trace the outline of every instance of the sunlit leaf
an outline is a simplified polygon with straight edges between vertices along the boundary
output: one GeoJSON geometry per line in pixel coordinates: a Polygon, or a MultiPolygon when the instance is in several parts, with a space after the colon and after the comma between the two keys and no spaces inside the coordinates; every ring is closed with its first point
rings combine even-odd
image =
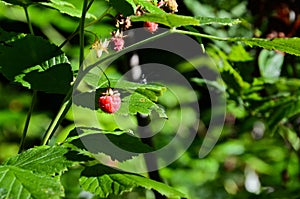
{"type": "Polygon", "coordinates": [[[123,130],[107,131],[99,129],[93,128],[85,128],[77,128],[72,130],[71,134],[79,134],[78,136],[74,136],[68,139],[66,142],[71,144],[75,146],[79,149],[88,150],[88,152],[94,154],[103,153],[110,156],[113,160],[124,161],[130,159],[135,156],[139,155],[140,153],[144,153],[154,151],[151,147],[141,142],[141,140],[137,137],[127,130],[123,130]],[[84,143],[88,143],[88,147],[87,149],[84,143]]]}
{"type": "Polygon", "coordinates": [[[149,21],[154,22],[165,25],[169,27],[176,27],[192,25],[197,26],[210,24],[231,25],[237,24],[241,22],[237,19],[219,18],[198,17],[195,17],[180,15],[168,13],[146,13],[140,16],[132,16],[131,19],[133,21],[149,21]]]}
{"type": "Polygon", "coordinates": [[[253,60],[253,58],[251,56],[245,49],[241,44],[237,44],[239,45],[235,45],[231,47],[231,51],[228,56],[228,59],[231,61],[240,62],[244,62],[253,60]]]}
{"type": "Polygon", "coordinates": [[[242,89],[246,89],[250,86],[247,82],[243,80],[243,78],[235,68],[230,64],[228,60],[228,56],[222,51],[216,47],[212,48],[208,48],[207,51],[208,54],[213,57],[216,64],[217,65],[220,72],[223,80],[226,84],[228,88],[228,89],[232,89],[236,92],[238,93],[242,91],[242,89]]]}
{"type": "MultiPolygon", "coordinates": [[[[50,1],[39,3],[43,5],[57,10],[61,13],[66,14],[70,16],[79,18],[81,17],[81,13],[82,11],[74,6],[74,5],[66,1],[56,0],[48,0],[50,1]]],[[[93,15],[89,13],[87,13],[86,16],[86,18],[91,18],[96,19],[96,16],[93,15]]]]}
{"type": "MultiPolygon", "coordinates": [[[[158,99],[158,97],[162,95],[166,91],[166,87],[161,85],[152,83],[153,84],[143,84],[121,80],[120,82],[115,80],[110,80],[112,87],[117,90],[121,93],[121,101],[122,99],[121,108],[115,113],[122,114],[126,114],[124,115],[132,114],[134,115],[138,113],[147,114],[151,114],[152,111],[156,111],[162,118],[167,118],[164,109],[156,103],[158,99]]],[[[86,92],[76,94],[73,98],[73,102],[77,105],[89,108],[93,110],[98,108],[98,99],[102,93],[106,91],[108,85],[107,80],[101,81],[100,86],[96,91],[86,92]]],[[[87,81],[92,82],[92,79],[98,77],[93,76],[87,81]]]]}
{"type": "Polygon", "coordinates": [[[258,58],[258,63],[261,75],[263,77],[267,79],[275,79],[279,77],[281,72],[282,65],[284,60],[284,55],[281,53],[279,53],[274,51],[270,51],[263,49],[260,53],[258,58]]]}
{"type": "Polygon", "coordinates": [[[279,51],[288,53],[293,55],[300,56],[300,38],[277,38],[270,40],[271,39],[252,38],[234,38],[231,40],[236,41],[241,41],[248,45],[252,47],[255,46],[261,47],[268,50],[277,50],[279,51]]]}
{"type": "Polygon", "coordinates": [[[159,14],[155,13],[149,14],[151,13],[146,13],[140,16],[131,16],[131,19],[133,22],[138,21],[149,21],[154,22],[165,25],[169,27],[177,27],[191,25],[200,25],[199,20],[196,19],[192,17],[188,16],[179,15],[167,13],[159,14]]]}
{"type": "Polygon", "coordinates": [[[40,2],[46,2],[50,0],[4,0],[5,2],[15,5],[24,6],[28,6],[35,3],[40,2]]]}
{"type": "Polygon", "coordinates": [[[176,198],[187,197],[186,195],[167,185],[160,182],[155,181],[145,177],[133,174],[127,173],[123,173],[119,171],[103,165],[94,165],[96,166],[87,167],[82,171],[80,180],[80,184],[84,189],[93,193],[101,197],[107,198],[111,195],[120,195],[123,193],[132,191],[134,188],[141,187],[148,189],[151,189],[155,190],[169,198],[176,198]]]}
{"type": "Polygon", "coordinates": [[[216,24],[223,25],[229,25],[227,26],[235,25],[240,23],[242,22],[238,19],[224,18],[207,17],[197,16],[195,17],[198,21],[199,19],[199,24],[202,25],[216,24]]]}
{"type": "Polygon", "coordinates": [[[128,2],[133,5],[133,4],[138,5],[139,5],[144,9],[150,13],[157,13],[161,14],[165,13],[165,12],[149,1],[143,0],[125,0],[128,2]]]}
{"type": "Polygon", "coordinates": [[[73,163],[67,159],[66,154],[67,154],[69,150],[67,148],[59,146],[55,146],[51,147],[47,146],[40,146],[42,147],[38,147],[30,149],[16,156],[11,158],[3,164],[9,166],[14,166],[23,169],[29,170],[38,173],[44,174],[51,175],[65,171],[68,167],[72,165],[73,163]]]}
{"type": "Polygon", "coordinates": [[[41,174],[36,174],[29,170],[24,169],[9,165],[0,166],[0,186],[3,191],[4,189],[5,197],[6,198],[20,199],[27,198],[36,198],[47,199],[45,198],[57,199],[61,198],[64,194],[63,192],[63,188],[60,183],[58,178],[51,177],[41,174]]]}

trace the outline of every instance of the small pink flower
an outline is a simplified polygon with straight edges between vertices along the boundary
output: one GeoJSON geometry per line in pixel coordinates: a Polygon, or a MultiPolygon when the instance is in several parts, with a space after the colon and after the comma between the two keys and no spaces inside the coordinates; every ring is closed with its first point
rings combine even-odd
{"type": "Polygon", "coordinates": [[[118,31],[111,34],[114,36],[111,39],[111,40],[114,44],[114,50],[119,51],[123,49],[124,47],[125,42],[124,39],[125,36],[123,36],[123,32],[118,31]]]}
{"type": "Polygon", "coordinates": [[[144,26],[149,32],[154,33],[158,28],[158,24],[154,22],[144,22],[144,26]]]}

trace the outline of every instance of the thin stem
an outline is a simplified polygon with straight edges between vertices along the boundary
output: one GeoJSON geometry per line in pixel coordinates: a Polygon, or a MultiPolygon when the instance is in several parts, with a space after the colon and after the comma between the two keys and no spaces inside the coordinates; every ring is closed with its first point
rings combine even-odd
{"type": "MultiPolygon", "coordinates": [[[[36,102],[37,95],[37,91],[35,90],[34,90],[32,95],[32,99],[30,107],[27,114],[25,123],[21,138],[20,145],[18,153],[22,152],[23,148],[24,148],[24,144],[25,140],[28,130],[32,113],[34,108],[34,106],[36,102]]],[[[28,7],[26,6],[23,7],[25,12],[26,18],[30,33],[33,35],[34,35],[34,33],[31,22],[28,11],[28,7]]]]}
{"type": "Polygon", "coordinates": [[[172,33],[173,32],[167,31],[165,32],[164,32],[154,36],[138,42],[127,47],[121,51],[116,52],[109,55],[101,59],[95,63],[90,65],[83,70],[83,68],[79,68],[82,70],[77,74],[79,74],[81,75],[77,77],[75,82],[74,84],[74,88],[77,88],[78,85],[84,76],[92,69],[100,64],[104,63],[110,60],[123,54],[124,54],[132,49],[144,44],[151,41],[164,37],[172,33]]]}
{"type": "MultiPolygon", "coordinates": [[[[109,7],[100,17],[95,20],[91,22],[86,25],[85,24],[85,28],[90,26],[96,23],[104,18],[112,7],[109,7]]],[[[79,33],[79,25],[74,32],[61,44],[60,43],[59,48],[61,48],[75,36],[79,33]]],[[[87,6],[87,10],[89,7],[91,6],[87,6]]],[[[92,0],[90,3],[93,2],[92,0]]]]}
{"type": "Polygon", "coordinates": [[[56,116],[51,122],[44,136],[42,141],[42,145],[46,145],[57,129],[60,124],[64,118],[66,114],[70,108],[72,104],[71,95],[72,97],[72,87],[71,87],[68,92],[65,98],[64,99],[63,103],[61,106],[59,111],[56,115],[56,116]]]}
{"type": "Polygon", "coordinates": [[[214,40],[225,41],[233,41],[233,39],[231,38],[224,38],[210,35],[199,33],[188,31],[180,30],[176,29],[172,29],[171,32],[176,33],[184,34],[189,35],[197,36],[210,39],[214,40]]]}
{"type": "MultiPolygon", "coordinates": [[[[56,116],[51,122],[44,136],[42,143],[42,145],[46,145],[53,135],[64,118],[66,114],[70,108],[72,104],[72,100],[71,100],[73,88],[73,86],[71,86],[61,106],[59,111],[56,116]]],[[[60,48],[79,32],[80,38],[80,54],[79,65],[81,66],[82,63],[84,58],[84,28],[85,16],[88,10],[91,6],[94,1],[95,0],[91,0],[89,4],[88,5],[88,0],[84,0],[82,11],[82,14],[79,26],[78,27],[75,31],[75,32],[70,35],[66,41],[65,41],[59,46],[60,48]]]]}
{"type": "Polygon", "coordinates": [[[87,12],[90,8],[94,1],[95,0],[91,0],[88,4],[86,8],[86,14],[87,12]]]}
{"type": "Polygon", "coordinates": [[[84,0],[83,5],[81,18],[79,26],[79,43],[80,47],[79,62],[79,69],[82,64],[84,59],[84,28],[86,13],[87,12],[88,0],[84,0]]]}
{"type": "MultiPolygon", "coordinates": [[[[71,106],[72,102],[71,98],[72,96],[73,87],[71,87],[68,92],[64,100],[64,102],[59,111],[57,115],[52,121],[49,126],[49,127],[46,132],[42,142],[42,145],[46,145],[54,133],[60,123],[63,119],[65,115],[68,111],[71,106]]],[[[90,65],[84,70],[81,67],[82,72],[81,76],[78,76],[74,84],[74,88],[76,88],[80,82],[80,81],[84,76],[86,74],[93,68],[102,63],[109,60],[119,54],[124,53],[126,52],[124,51],[120,51],[108,56],[103,59],[100,60],[94,64],[90,65]]],[[[132,48],[136,47],[145,43],[159,38],[167,35],[171,33],[168,31],[142,41],[141,41],[126,48],[126,50],[130,50],[132,48]]],[[[107,75],[106,78],[108,79],[107,75]]]]}
{"type": "MultiPolygon", "coordinates": [[[[137,118],[138,126],[137,131],[141,137],[141,141],[145,144],[149,145],[150,147],[154,147],[154,143],[153,143],[151,130],[148,125],[151,121],[150,117],[149,115],[137,114],[137,118]]],[[[163,181],[159,173],[157,158],[155,154],[151,153],[146,153],[145,155],[144,153],[144,158],[148,171],[149,178],[156,181],[160,182],[164,182],[163,181]]],[[[155,198],[158,199],[164,199],[167,197],[165,197],[158,192],[154,191],[155,198]]]]}
{"type": "Polygon", "coordinates": [[[35,89],[33,92],[31,104],[29,110],[27,114],[25,125],[23,130],[22,137],[20,143],[20,145],[18,153],[19,153],[23,150],[24,144],[28,129],[30,121],[34,106],[36,101],[37,96],[37,92],[35,89]]]}
{"type": "Polygon", "coordinates": [[[87,24],[86,27],[93,25],[101,20],[106,16],[107,16],[107,14],[112,8],[113,7],[108,7],[106,10],[100,17],[93,21],[87,24]]]}
{"type": "Polygon", "coordinates": [[[78,34],[79,30],[79,25],[74,32],[70,35],[68,37],[64,42],[60,44],[58,48],[61,48],[67,43],[74,37],[78,34]]]}
{"type": "Polygon", "coordinates": [[[104,72],[102,68],[98,68],[100,69],[107,80],[108,82],[108,88],[111,88],[111,84],[109,79],[105,72],[104,72]]]}
{"type": "Polygon", "coordinates": [[[26,18],[30,33],[33,35],[34,35],[34,33],[31,22],[28,11],[28,7],[26,6],[23,7],[25,12],[26,18]]]}

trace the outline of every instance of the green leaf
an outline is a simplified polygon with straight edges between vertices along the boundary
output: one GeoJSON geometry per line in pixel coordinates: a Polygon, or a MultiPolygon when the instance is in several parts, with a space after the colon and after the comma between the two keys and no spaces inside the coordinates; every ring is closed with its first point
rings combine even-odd
{"type": "Polygon", "coordinates": [[[288,53],[293,55],[300,56],[300,38],[277,38],[270,40],[271,39],[252,38],[234,38],[229,40],[236,41],[241,41],[248,45],[252,47],[255,46],[261,47],[268,50],[277,50],[279,51],[288,53]]]}
{"type": "Polygon", "coordinates": [[[156,111],[159,115],[159,116],[163,118],[167,118],[167,116],[163,108],[149,99],[149,98],[144,95],[137,92],[135,92],[129,96],[124,97],[122,100],[122,105],[119,111],[119,113],[122,113],[127,114],[125,113],[133,114],[133,115],[138,113],[145,114],[151,114],[152,111],[156,111]]]}
{"type": "Polygon", "coordinates": [[[119,113],[128,114],[126,113],[132,114],[134,115],[138,113],[145,114],[151,114],[152,111],[156,111],[159,115],[159,116],[163,118],[167,118],[165,111],[162,107],[155,103],[158,99],[158,97],[162,95],[166,90],[166,88],[165,87],[158,84],[143,84],[133,83],[129,83],[127,86],[131,85],[131,87],[127,87],[126,84],[120,84],[120,88],[121,88],[128,89],[133,89],[134,91],[131,95],[127,96],[122,99],[122,104],[119,113]]]}
{"type": "Polygon", "coordinates": [[[73,79],[73,74],[67,57],[63,54],[52,58],[41,64],[37,66],[31,67],[23,71],[23,73],[15,77],[15,82],[19,82],[24,86],[35,90],[42,91],[49,93],[53,93],[66,94],[69,89],[71,83],[73,79]]]}
{"type": "Polygon", "coordinates": [[[134,1],[135,0],[126,0],[126,2],[128,2],[132,7],[135,12],[137,6],[134,1]]]}
{"type": "Polygon", "coordinates": [[[59,173],[61,173],[67,169],[67,167],[71,166],[74,162],[67,160],[66,156],[69,150],[67,148],[60,146],[55,146],[51,147],[47,146],[42,146],[40,147],[36,147],[28,150],[16,156],[11,158],[4,163],[4,165],[10,166],[14,166],[19,168],[28,170],[32,171],[36,173],[51,175],[59,173]]]}
{"type": "Polygon", "coordinates": [[[159,8],[151,2],[146,0],[126,0],[130,3],[131,1],[131,5],[133,1],[135,5],[139,5],[143,8],[150,13],[162,14],[166,13],[161,9],[159,8]]]}
{"type": "Polygon", "coordinates": [[[154,22],[165,25],[169,27],[177,27],[191,25],[200,25],[198,20],[192,17],[180,15],[173,14],[167,13],[156,14],[152,13],[146,13],[140,16],[131,16],[131,21],[135,22],[136,21],[147,21],[154,22]]]}
{"type": "Polygon", "coordinates": [[[228,58],[230,61],[239,62],[245,62],[253,60],[253,58],[251,56],[244,48],[241,44],[237,44],[239,45],[235,45],[231,47],[231,51],[229,55],[228,54],[228,58]]]}
{"type": "Polygon", "coordinates": [[[277,103],[274,104],[276,104],[271,110],[270,117],[267,122],[269,127],[272,129],[275,129],[279,123],[285,119],[287,119],[300,113],[300,103],[299,99],[295,98],[289,98],[289,100],[285,103],[283,103],[277,106],[277,103]]]}
{"type": "Polygon", "coordinates": [[[238,19],[224,18],[210,17],[196,16],[195,19],[199,20],[199,24],[202,25],[209,25],[211,24],[226,25],[230,26],[235,25],[240,23],[242,22],[238,19]]]}
{"type": "Polygon", "coordinates": [[[200,78],[192,78],[191,81],[197,83],[198,85],[211,86],[217,89],[222,92],[223,92],[227,89],[225,87],[221,82],[208,80],[200,78]]]}
{"type": "Polygon", "coordinates": [[[23,7],[30,6],[28,5],[34,4],[38,2],[45,2],[49,0],[2,0],[6,2],[14,5],[18,5],[23,7]]]}
{"type": "Polygon", "coordinates": [[[144,153],[153,151],[153,149],[146,144],[142,143],[140,139],[132,134],[128,134],[128,130],[123,130],[107,131],[99,129],[93,128],[86,128],[80,127],[71,131],[71,134],[79,134],[78,136],[74,136],[68,139],[66,142],[76,146],[75,150],[80,149],[87,150],[84,143],[88,143],[90,147],[88,149],[89,152],[94,154],[103,153],[110,156],[113,160],[124,161],[130,159],[134,156],[141,154],[139,153],[144,153]]]}
{"type": "Polygon", "coordinates": [[[300,148],[300,140],[297,134],[297,132],[295,132],[295,130],[289,127],[283,126],[285,125],[280,125],[279,127],[279,131],[285,139],[287,139],[295,151],[299,150],[300,148]]]}
{"type": "MultiPolygon", "coordinates": [[[[73,17],[81,18],[81,13],[82,11],[74,6],[74,5],[68,2],[59,0],[51,0],[49,1],[40,3],[40,4],[57,10],[61,13],[66,14],[73,17]]],[[[97,17],[89,13],[87,13],[86,16],[86,18],[89,18],[96,19],[97,17]]]]}
{"type": "Polygon", "coordinates": [[[134,9],[131,4],[124,0],[110,0],[109,2],[112,4],[113,8],[117,10],[120,14],[121,12],[123,16],[127,16],[135,14],[134,13],[134,9]]]}
{"type": "Polygon", "coordinates": [[[214,60],[218,68],[221,73],[222,78],[226,84],[228,89],[233,89],[239,95],[242,90],[250,87],[249,83],[243,80],[242,76],[241,76],[237,70],[233,68],[233,67],[228,61],[228,56],[221,50],[216,47],[212,47],[214,48],[207,48],[207,52],[214,60]]]}
{"type": "MultiPolygon", "coordinates": [[[[111,87],[118,90],[121,94],[122,101],[120,110],[115,113],[128,115],[129,114],[137,114],[135,113],[149,114],[153,111],[155,111],[163,118],[167,118],[165,111],[162,107],[155,103],[162,94],[166,91],[166,87],[155,83],[143,84],[121,80],[122,81],[110,80],[111,84],[111,87]]],[[[77,105],[89,108],[93,110],[98,108],[98,99],[102,93],[106,91],[107,87],[107,80],[101,79],[97,84],[101,86],[96,91],[77,93],[73,98],[73,102],[77,105]]],[[[95,76],[89,76],[88,79],[89,84],[94,84],[91,86],[95,86],[95,81],[92,80],[95,78],[100,78],[95,76]]]]}
{"type": "Polygon", "coordinates": [[[193,17],[168,13],[146,13],[140,16],[131,16],[131,20],[134,21],[149,21],[154,22],[165,25],[172,28],[175,27],[185,26],[192,25],[197,26],[210,24],[229,25],[233,25],[241,22],[237,19],[222,18],[218,18],[200,17],[193,17]]]}
{"type": "Polygon", "coordinates": [[[125,192],[129,192],[138,187],[142,187],[147,189],[151,189],[155,190],[169,198],[174,198],[187,197],[186,195],[167,185],[160,182],[155,181],[145,177],[133,174],[127,173],[123,173],[119,171],[103,165],[93,165],[95,166],[87,167],[82,171],[80,179],[80,184],[82,188],[88,191],[98,195],[100,197],[106,198],[110,195],[120,195],[125,192]]]}
{"type": "MultiPolygon", "coordinates": [[[[16,76],[22,74],[24,70],[34,66],[38,65],[50,59],[51,58],[62,54],[61,50],[56,46],[52,44],[38,36],[27,35],[24,37],[20,38],[8,43],[7,45],[4,44],[0,45],[0,59],[1,61],[0,66],[0,70],[7,79],[14,81],[16,76]]],[[[12,37],[11,41],[16,37],[12,37]]]]}
{"type": "Polygon", "coordinates": [[[21,83],[25,87],[31,88],[40,91],[51,93],[58,93],[63,94],[67,92],[70,87],[70,84],[73,79],[73,74],[71,70],[71,67],[67,58],[58,47],[49,43],[48,41],[36,36],[10,33],[0,30],[1,37],[2,35],[2,45],[0,45],[0,57],[1,61],[0,66],[0,70],[6,78],[12,81],[21,83]]]}
{"type": "Polygon", "coordinates": [[[9,32],[4,31],[1,27],[0,30],[0,39],[1,45],[7,46],[11,46],[8,44],[17,40],[25,37],[27,35],[23,33],[9,32]]]}
{"type": "Polygon", "coordinates": [[[0,166],[0,187],[4,190],[5,194],[5,198],[21,199],[26,198],[54,199],[59,199],[64,195],[63,188],[60,183],[58,178],[51,177],[40,174],[36,174],[29,170],[22,169],[15,166],[7,165],[3,165],[5,166],[0,166]]]}
{"type": "Polygon", "coordinates": [[[267,79],[276,79],[280,76],[281,70],[283,63],[284,59],[284,55],[281,53],[279,53],[274,51],[270,51],[263,49],[260,53],[258,59],[258,63],[261,75],[263,77],[267,79]]]}
{"type": "Polygon", "coordinates": [[[24,78],[22,78],[30,84],[30,88],[35,90],[47,92],[45,93],[54,93],[63,94],[67,93],[70,87],[71,87],[70,83],[72,82],[73,78],[73,74],[71,70],[71,66],[69,64],[63,63],[64,64],[59,64],[52,67],[44,71],[32,71],[26,74],[24,78]]]}

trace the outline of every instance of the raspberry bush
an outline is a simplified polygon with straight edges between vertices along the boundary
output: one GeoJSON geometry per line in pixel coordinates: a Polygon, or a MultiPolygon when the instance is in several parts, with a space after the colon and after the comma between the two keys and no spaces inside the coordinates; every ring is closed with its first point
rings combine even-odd
{"type": "MultiPolygon", "coordinates": [[[[39,0],[5,0],[0,2],[0,81],[0,143],[0,198],[152,198],[275,198],[298,197],[300,184],[299,177],[300,146],[299,129],[300,108],[299,77],[300,72],[299,5],[294,1],[278,1],[278,5],[265,1],[259,1],[259,8],[268,12],[257,12],[254,1],[232,1],[228,3],[191,0],[182,1],[170,0],[85,0],[81,1],[39,0]],[[163,42],[168,35],[186,35],[198,44],[200,51],[195,53],[208,55],[210,59],[186,59],[162,49],[153,49],[152,44],[163,42]],[[175,162],[159,169],[160,160],[152,153],[161,150],[172,140],[179,128],[182,137],[193,136],[185,133],[192,129],[196,132],[194,140],[175,162]],[[222,107],[217,113],[212,111],[210,91],[224,94],[226,109],[225,117],[221,116],[222,107]],[[209,138],[205,136],[209,129],[211,113],[223,122],[219,143],[215,138],[215,128],[209,138]],[[140,173],[128,172],[126,163],[140,155],[148,172],[140,173]],[[180,74],[190,85],[190,89],[179,84],[180,79],[169,79],[174,74],[180,74]],[[200,160],[198,152],[203,144],[208,150],[209,154],[200,160]],[[212,76],[206,79],[198,73],[202,70],[211,72],[212,76]],[[162,73],[164,64],[171,67],[170,73],[162,73]],[[213,139],[217,146],[210,148],[205,146],[213,139]],[[135,28],[143,32],[143,39],[136,35],[135,28]],[[94,144],[92,150],[84,144],[88,141],[94,144]],[[205,69],[192,66],[200,63],[205,65],[205,69]],[[190,108],[192,104],[200,104],[195,108],[190,108]],[[262,19],[270,19],[269,24],[262,19]],[[162,74],[153,70],[158,68],[162,74]],[[196,127],[194,121],[200,121],[196,127]],[[96,140],[106,140],[100,143],[96,140]]],[[[180,148],[184,143],[175,141],[175,148],[180,148]]],[[[173,40],[168,46],[174,46],[181,40],[173,40]]],[[[178,154],[169,152],[167,159],[178,154]]]]}

